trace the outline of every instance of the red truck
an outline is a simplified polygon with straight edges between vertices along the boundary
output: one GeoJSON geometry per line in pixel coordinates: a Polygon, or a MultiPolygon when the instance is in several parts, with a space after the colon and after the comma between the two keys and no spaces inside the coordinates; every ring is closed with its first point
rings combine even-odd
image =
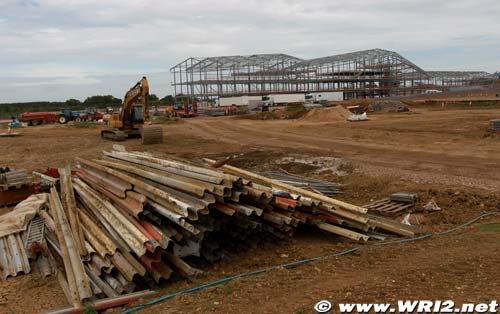
{"type": "Polygon", "coordinates": [[[20,115],[19,121],[28,123],[29,126],[34,126],[42,124],[51,124],[56,122],[58,115],[58,114],[50,112],[25,112],[20,115]]]}

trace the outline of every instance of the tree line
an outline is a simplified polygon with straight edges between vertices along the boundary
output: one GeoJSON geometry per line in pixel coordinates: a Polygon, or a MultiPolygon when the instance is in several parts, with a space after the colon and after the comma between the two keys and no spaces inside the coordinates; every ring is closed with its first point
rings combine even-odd
{"type": "MultiPolygon", "coordinates": [[[[65,101],[55,102],[44,101],[36,102],[8,103],[0,103],[0,117],[3,118],[17,117],[24,112],[58,112],[65,108],[67,108],[75,111],[84,110],[85,108],[92,107],[103,109],[107,107],[118,107],[122,105],[122,100],[111,95],[94,95],[86,98],[83,102],[77,99],[69,99],[65,101]]],[[[149,101],[151,106],[159,105],[162,106],[166,106],[173,105],[175,101],[174,97],[172,95],[168,95],[160,99],[154,94],[149,94],[149,101]]]]}

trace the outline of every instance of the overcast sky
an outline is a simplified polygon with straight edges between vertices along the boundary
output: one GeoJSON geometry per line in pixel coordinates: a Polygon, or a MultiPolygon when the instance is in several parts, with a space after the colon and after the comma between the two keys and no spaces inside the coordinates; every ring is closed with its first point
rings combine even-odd
{"type": "Polygon", "coordinates": [[[88,95],[109,94],[122,98],[125,91],[144,74],[149,76],[152,92],[161,97],[171,92],[169,68],[190,56],[209,56],[282,52],[302,58],[312,58],[365,49],[380,48],[397,51],[426,70],[482,70],[492,72],[500,69],[500,0],[359,0],[353,1],[323,0],[68,0],[0,0],[0,102],[79,99],[84,100],[88,95]]]}

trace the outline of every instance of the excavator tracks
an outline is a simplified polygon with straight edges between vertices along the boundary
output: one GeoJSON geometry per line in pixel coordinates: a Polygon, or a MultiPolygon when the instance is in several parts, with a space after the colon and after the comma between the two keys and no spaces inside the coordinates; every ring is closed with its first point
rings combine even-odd
{"type": "Polygon", "coordinates": [[[109,130],[105,130],[101,131],[101,136],[103,139],[115,141],[125,141],[127,138],[128,137],[126,133],[118,129],[107,129],[109,130]]]}
{"type": "Polygon", "coordinates": [[[161,126],[144,125],[141,131],[141,137],[143,146],[144,145],[155,144],[159,144],[163,143],[163,130],[161,126]]]}

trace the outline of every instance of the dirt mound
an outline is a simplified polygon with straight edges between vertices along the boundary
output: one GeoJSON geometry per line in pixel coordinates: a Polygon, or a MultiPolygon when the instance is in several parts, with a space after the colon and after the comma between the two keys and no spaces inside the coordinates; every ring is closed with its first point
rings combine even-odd
{"type": "Polygon", "coordinates": [[[341,106],[334,106],[336,107],[322,108],[315,108],[311,110],[300,119],[304,121],[317,122],[346,122],[348,117],[350,117],[351,113],[348,110],[341,106]]]}
{"type": "Polygon", "coordinates": [[[382,101],[376,101],[369,105],[369,108],[374,111],[391,112],[402,112],[409,111],[409,107],[400,101],[394,100],[384,100],[382,101]]]}

